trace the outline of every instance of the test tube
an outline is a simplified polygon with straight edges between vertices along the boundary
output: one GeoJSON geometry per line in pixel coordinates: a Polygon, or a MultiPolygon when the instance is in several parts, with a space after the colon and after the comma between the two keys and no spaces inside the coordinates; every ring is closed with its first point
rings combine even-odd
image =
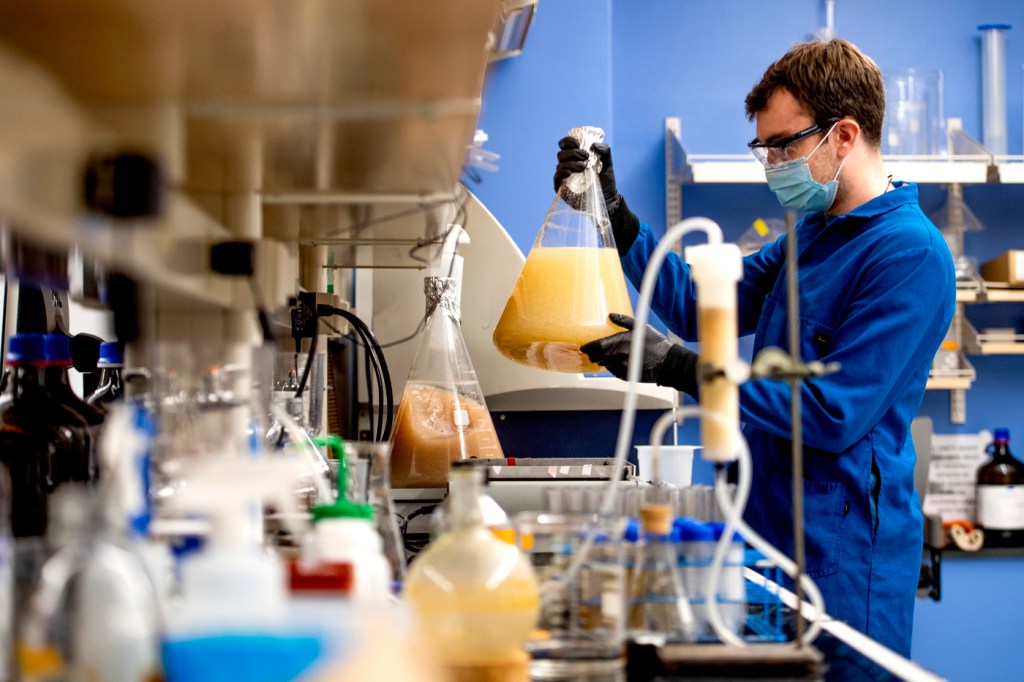
{"type": "Polygon", "coordinates": [[[1005,32],[1012,27],[1008,24],[984,24],[977,27],[982,33],[981,47],[982,51],[982,98],[983,120],[983,143],[988,151],[995,155],[1005,155],[1007,151],[1006,127],[1007,119],[1007,110],[1005,64],[1005,32]]]}
{"type": "Polygon", "coordinates": [[[686,248],[686,258],[697,286],[698,336],[700,342],[699,385],[701,407],[718,414],[722,420],[706,418],[701,420],[701,430],[704,458],[710,461],[730,461],[736,458],[735,440],[739,427],[739,394],[737,384],[726,376],[726,371],[738,358],[738,332],[736,284],[742,277],[742,256],[737,244],[702,244],[686,248]]]}

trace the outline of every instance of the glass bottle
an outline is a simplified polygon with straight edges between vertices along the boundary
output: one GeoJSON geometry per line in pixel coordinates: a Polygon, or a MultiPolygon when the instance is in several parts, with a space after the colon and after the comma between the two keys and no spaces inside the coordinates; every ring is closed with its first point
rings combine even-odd
{"type": "Polygon", "coordinates": [[[483,484],[483,473],[478,467],[459,467],[450,471],[449,531],[428,546],[411,564],[403,593],[412,609],[418,639],[446,665],[461,672],[459,679],[488,679],[529,680],[528,663],[524,648],[539,615],[539,591],[535,574],[530,564],[515,546],[494,537],[485,524],[479,502],[483,484]]]}
{"type": "Polygon", "coordinates": [[[520,364],[563,372],[604,372],[603,368],[590,362],[578,348],[590,341],[623,331],[609,322],[608,315],[613,312],[632,315],[632,308],[599,181],[600,162],[591,145],[604,140],[604,133],[597,127],[580,127],[568,131],[590,154],[590,161],[584,171],[569,176],[558,190],[493,334],[493,342],[502,354],[520,364]]]}
{"type": "Polygon", "coordinates": [[[97,388],[87,397],[86,402],[105,410],[107,405],[122,398],[124,391],[122,380],[123,361],[124,353],[123,346],[118,342],[103,342],[100,346],[100,353],[97,366],[101,371],[97,388]]]}
{"type": "Polygon", "coordinates": [[[976,478],[977,486],[977,522],[984,532],[984,546],[989,547],[1018,546],[1024,544],[1024,464],[1012,456],[1009,449],[1009,430],[1004,428],[996,428],[993,443],[986,448],[993,458],[978,469],[976,478]]]}
{"type": "Polygon", "coordinates": [[[88,458],[82,467],[76,466],[68,471],[68,480],[83,482],[94,481],[100,476],[96,453],[99,431],[104,419],[105,413],[98,407],[90,405],[80,398],[70,386],[67,370],[72,364],[68,337],[62,334],[44,335],[44,354],[46,362],[44,373],[44,386],[49,394],[64,408],[65,422],[69,428],[81,429],[83,421],[86,427],[84,435],[88,442],[88,458]]]}
{"type": "Polygon", "coordinates": [[[426,277],[424,286],[427,302],[427,322],[398,408],[391,439],[391,487],[396,488],[433,488],[446,487],[451,462],[472,458],[485,459],[503,459],[504,455],[460,329],[459,307],[456,297],[456,279],[440,277],[426,277]]]}
{"type": "MultiPolygon", "coordinates": [[[[486,468],[481,467],[483,484],[478,502],[484,519],[484,523],[493,534],[500,539],[513,544],[516,540],[515,531],[505,511],[487,492],[487,486],[489,479],[486,468]]],[[[431,514],[430,535],[432,539],[436,539],[449,530],[449,517],[450,497],[437,506],[431,514]]],[[[478,461],[474,460],[452,462],[452,469],[464,466],[479,466],[478,461]]]]}
{"type": "Polygon", "coordinates": [[[679,566],[678,554],[671,537],[673,518],[670,504],[646,504],[641,507],[641,523],[644,539],[639,548],[630,586],[630,614],[628,622],[629,637],[640,643],[660,645],[669,642],[686,642],[695,640],[697,624],[679,566]]]}
{"type": "Polygon", "coordinates": [[[9,371],[4,394],[0,398],[0,463],[10,485],[10,529],[14,544],[14,589],[13,616],[15,623],[19,622],[47,557],[48,497],[58,485],[66,481],[67,463],[73,460],[81,461],[86,443],[82,439],[84,431],[74,431],[61,421],[61,408],[43,388],[44,344],[41,334],[16,334],[10,338],[5,360],[9,371]]]}

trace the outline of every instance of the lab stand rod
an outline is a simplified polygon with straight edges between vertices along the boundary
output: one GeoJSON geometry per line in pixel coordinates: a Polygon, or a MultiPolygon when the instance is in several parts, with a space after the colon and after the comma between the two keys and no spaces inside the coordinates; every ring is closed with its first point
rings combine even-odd
{"type": "Polygon", "coordinates": [[[424,207],[447,203],[454,203],[458,200],[454,193],[440,192],[426,194],[410,193],[387,193],[308,190],[310,191],[270,192],[261,194],[262,203],[266,205],[360,205],[383,204],[412,204],[424,207]]]}
{"type": "MultiPolygon", "coordinates": [[[[803,602],[803,588],[801,580],[805,564],[802,437],[802,411],[801,406],[803,377],[794,376],[789,379],[791,390],[791,420],[792,442],[794,560],[796,565],[795,588],[798,603],[803,602]]],[[[795,214],[791,210],[786,212],[787,252],[787,285],[788,329],[790,356],[794,367],[799,367],[801,363],[798,313],[799,309],[798,263],[797,238],[795,227],[795,214]]],[[[804,618],[798,609],[796,616],[796,646],[802,646],[805,627],[804,618]]]]}

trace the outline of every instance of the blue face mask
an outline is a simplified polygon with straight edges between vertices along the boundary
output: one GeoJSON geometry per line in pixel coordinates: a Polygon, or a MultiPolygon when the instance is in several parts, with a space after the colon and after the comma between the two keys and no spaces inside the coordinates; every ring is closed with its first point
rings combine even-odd
{"type": "Polygon", "coordinates": [[[765,175],[769,186],[783,207],[810,212],[827,211],[834,203],[838,187],[838,175],[846,159],[844,157],[833,181],[823,184],[813,180],[807,161],[817,150],[828,136],[827,133],[807,157],[765,166],[765,175]]]}

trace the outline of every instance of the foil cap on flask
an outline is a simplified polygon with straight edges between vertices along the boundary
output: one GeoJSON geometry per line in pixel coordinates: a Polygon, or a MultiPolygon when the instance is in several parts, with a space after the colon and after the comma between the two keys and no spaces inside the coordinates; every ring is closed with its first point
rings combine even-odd
{"type": "Polygon", "coordinates": [[[565,180],[565,184],[570,191],[576,194],[582,194],[587,191],[602,169],[602,163],[591,147],[596,143],[603,143],[605,135],[601,128],[590,126],[582,126],[570,129],[568,135],[579,142],[580,148],[588,152],[589,157],[586,168],[593,169],[593,174],[584,172],[572,174],[565,180]]]}
{"type": "Polygon", "coordinates": [[[461,324],[461,313],[457,295],[457,282],[454,278],[446,277],[430,276],[424,278],[424,291],[426,299],[426,316],[429,317],[439,306],[459,323],[461,324]]]}

